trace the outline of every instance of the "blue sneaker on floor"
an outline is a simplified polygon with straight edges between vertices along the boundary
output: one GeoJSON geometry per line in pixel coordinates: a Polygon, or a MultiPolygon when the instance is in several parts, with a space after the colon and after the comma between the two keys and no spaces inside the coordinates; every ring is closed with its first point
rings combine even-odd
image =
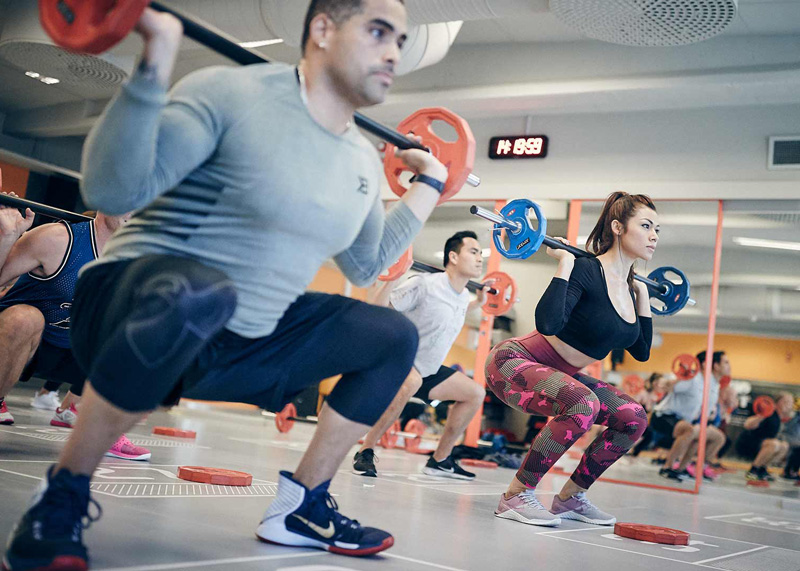
{"type": "Polygon", "coordinates": [[[88,553],[82,542],[82,531],[99,518],[100,507],[89,495],[89,476],[75,475],[63,469],[53,476],[54,466],[51,466],[35,494],[30,508],[12,530],[2,567],[4,571],[84,571],[88,569],[88,553]],[[98,514],[95,518],[88,515],[89,502],[98,507],[98,514]]]}
{"type": "Polygon", "coordinates": [[[266,512],[264,517],[257,529],[256,536],[262,541],[283,545],[320,548],[338,554],[353,556],[365,556],[374,554],[389,548],[394,544],[394,537],[387,532],[374,528],[361,526],[356,520],[352,520],[340,514],[336,502],[328,492],[330,481],[325,482],[314,489],[310,490],[292,478],[292,473],[281,470],[277,496],[266,512]]]}

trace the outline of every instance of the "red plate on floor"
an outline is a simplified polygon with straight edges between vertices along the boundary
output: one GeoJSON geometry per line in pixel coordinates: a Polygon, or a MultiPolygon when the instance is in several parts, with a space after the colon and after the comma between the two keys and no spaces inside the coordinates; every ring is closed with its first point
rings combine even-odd
{"type": "Polygon", "coordinates": [[[496,462],[474,459],[465,458],[458,461],[464,465],[476,467],[491,468],[496,468],[499,466],[496,462]]]}
{"type": "Polygon", "coordinates": [[[633,539],[641,541],[645,541],[662,544],[679,545],[689,545],[689,533],[674,529],[643,524],[629,523],[616,523],[614,529],[614,533],[619,536],[633,539]]]}
{"type": "Polygon", "coordinates": [[[178,477],[185,480],[200,483],[217,485],[238,486],[250,486],[252,482],[252,475],[248,473],[211,467],[193,466],[182,466],[178,468],[178,477]]]}
{"type": "Polygon", "coordinates": [[[748,480],[747,483],[748,486],[761,487],[769,487],[769,482],[765,480],[748,480]]]}
{"type": "Polygon", "coordinates": [[[196,432],[189,430],[183,430],[175,428],[167,427],[153,427],[153,434],[184,438],[189,438],[191,439],[196,438],[196,432]]]}

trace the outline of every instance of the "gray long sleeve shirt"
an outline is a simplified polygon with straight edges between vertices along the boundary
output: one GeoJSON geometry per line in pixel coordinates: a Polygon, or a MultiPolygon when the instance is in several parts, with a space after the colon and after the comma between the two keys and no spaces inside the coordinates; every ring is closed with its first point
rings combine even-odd
{"type": "Polygon", "coordinates": [[[86,204],[111,215],[137,210],[135,217],[109,240],[101,259],[88,266],[152,254],[168,254],[193,258],[228,275],[238,292],[237,308],[227,328],[249,339],[269,335],[287,308],[303,293],[324,261],[332,257],[349,280],[357,285],[367,285],[400,256],[423,225],[401,201],[385,216],[379,193],[382,168],[376,150],[353,125],[341,137],[326,130],[311,117],[301,99],[295,67],[265,64],[242,67],[219,67],[200,70],[181,80],[169,95],[157,83],[137,72],[109,105],[89,136],[84,150],[82,192],[86,204]]]}

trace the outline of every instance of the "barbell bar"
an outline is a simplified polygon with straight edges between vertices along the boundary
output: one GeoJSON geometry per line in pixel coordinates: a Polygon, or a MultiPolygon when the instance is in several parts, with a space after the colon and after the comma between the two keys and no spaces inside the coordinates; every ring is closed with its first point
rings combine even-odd
{"type": "Polygon", "coordinates": [[[28,208],[36,214],[59,220],[63,220],[77,223],[82,222],[93,221],[92,217],[49,206],[6,194],[0,193],[0,204],[24,210],[28,208]]]}

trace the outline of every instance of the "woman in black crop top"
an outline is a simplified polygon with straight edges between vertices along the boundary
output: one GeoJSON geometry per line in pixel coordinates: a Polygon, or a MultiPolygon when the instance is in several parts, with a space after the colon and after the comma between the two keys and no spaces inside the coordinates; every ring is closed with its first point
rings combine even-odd
{"type": "Polygon", "coordinates": [[[584,367],[604,358],[613,348],[624,348],[638,361],[647,361],[653,332],[648,294],[646,285],[633,281],[633,264],[638,259],[650,261],[658,240],[658,217],[653,203],[648,196],[615,192],[607,199],[599,220],[589,236],[588,245],[597,257],[577,259],[565,250],[548,249],[547,253],[560,261],[556,273],[536,308],[537,330],[526,336],[505,340],[492,350],[486,364],[487,383],[494,393],[507,404],[526,413],[553,417],[532,442],[531,449],[495,512],[496,516],[529,524],[555,526],[564,518],[602,525],[613,525],[617,518],[600,510],[586,498],[585,492],[600,475],[634,445],[646,428],[647,418],[644,409],[629,396],[614,387],[578,372],[584,367]],[[534,491],[541,478],[555,463],[594,423],[608,427],[587,448],[578,467],[556,497],[549,512],[536,498],[534,491]]]}

